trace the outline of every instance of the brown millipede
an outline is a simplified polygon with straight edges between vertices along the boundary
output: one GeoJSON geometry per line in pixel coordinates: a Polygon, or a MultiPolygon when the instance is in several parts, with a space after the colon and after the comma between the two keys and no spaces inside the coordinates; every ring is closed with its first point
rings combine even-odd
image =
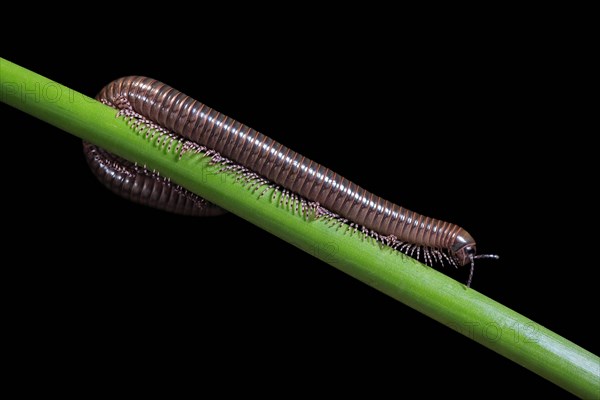
{"type": "MultiPolygon", "coordinates": [[[[156,80],[138,76],[116,79],[101,90],[97,98],[121,109],[123,114],[152,125],[166,136],[165,142],[180,137],[218,157],[226,157],[245,171],[250,171],[262,182],[270,182],[281,187],[292,195],[317,205],[329,215],[334,215],[394,248],[410,255],[422,256],[427,264],[446,261],[455,266],[471,265],[467,286],[472,282],[475,258],[499,258],[495,255],[476,255],[476,242],[467,231],[457,225],[421,215],[376,196],[336,173],[288,148],[251,128],[156,80]]],[[[120,164],[121,160],[90,144],[83,144],[91,168],[104,184],[116,193],[133,201],[170,211],[191,215],[216,215],[223,211],[193,194],[130,163],[120,164]]]]}
{"type": "Polygon", "coordinates": [[[222,214],[226,211],[215,205],[160,176],[89,143],[83,142],[84,154],[93,173],[109,190],[131,201],[173,213],[194,216],[210,216],[222,214]]]}

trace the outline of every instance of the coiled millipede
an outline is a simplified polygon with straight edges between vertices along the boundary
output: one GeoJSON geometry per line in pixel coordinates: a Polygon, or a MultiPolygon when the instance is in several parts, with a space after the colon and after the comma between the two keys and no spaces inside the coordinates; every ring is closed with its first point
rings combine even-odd
{"type": "MultiPolygon", "coordinates": [[[[471,266],[467,286],[471,284],[476,259],[499,257],[491,254],[476,255],[476,243],[470,234],[460,226],[416,213],[375,195],[329,169],[305,157],[249,127],[158,81],[145,77],[131,76],[115,80],[101,90],[96,98],[119,109],[119,114],[152,127],[162,135],[185,142],[181,150],[192,149],[212,155],[215,160],[231,164],[227,168],[248,173],[261,183],[268,182],[291,194],[293,200],[311,205],[317,212],[350,224],[386,244],[411,256],[421,257],[429,265],[435,262],[457,266],[471,266]]],[[[124,160],[88,143],[84,143],[84,150],[90,167],[101,182],[114,192],[130,200],[179,214],[201,216],[217,215],[225,211],[194,194],[143,168],[124,160]]]]}

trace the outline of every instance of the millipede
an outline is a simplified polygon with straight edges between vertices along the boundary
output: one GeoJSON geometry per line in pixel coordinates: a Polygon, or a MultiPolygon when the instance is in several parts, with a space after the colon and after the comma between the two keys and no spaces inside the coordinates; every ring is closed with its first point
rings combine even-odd
{"type": "MultiPolygon", "coordinates": [[[[470,266],[467,288],[471,285],[476,259],[489,258],[498,259],[496,254],[476,254],[476,243],[472,236],[460,226],[416,213],[373,194],[331,170],[307,158],[259,132],[221,113],[159,81],[141,76],[129,76],[112,81],[97,94],[97,99],[119,110],[118,113],[137,125],[145,126],[152,135],[157,134],[164,145],[177,146],[181,154],[190,151],[202,152],[224,165],[223,170],[234,170],[257,185],[266,184],[281,189],[288,200],[316,210],[317,215],[334,218],[355,228],[391,247],[430,265],[434,263],[449,264],[455,267],[470,266]]],[[[93,173],[107,188],[128,200],[178,214],[197,216],[212,216],[222,214],[224,210],[215,205],[141,166],[136,165],[84,141],[84,153],[93,173]]]]}

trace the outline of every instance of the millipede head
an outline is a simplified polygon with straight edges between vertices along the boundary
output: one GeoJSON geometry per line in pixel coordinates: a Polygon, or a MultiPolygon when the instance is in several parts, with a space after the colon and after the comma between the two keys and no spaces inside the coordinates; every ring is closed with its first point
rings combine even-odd
{"type": "Polygon", "coordinates": [[[467,287],[470,287],[474,273],[475,261],[477,259],[490,258],[495,259],[499,259],[499,256],[494,254],[484,254],[476,255],[476,246],[474,241],[471,241],[458,248],[453,251],[453,255],[456,260],[460,265],[465,266],[470,265],[470,270],[468,279],[467,283],[467,287]]]}
{"type": "Polygon", "coordinates": [[[455,243],[452,247],[450,252],[453,257],[459,266],[466,266],[471,264],[473,258],[476,254],[476,246],[475,241],[466,236],[466,233],[464,236],[460,236],[456,239],[455,243]]]}

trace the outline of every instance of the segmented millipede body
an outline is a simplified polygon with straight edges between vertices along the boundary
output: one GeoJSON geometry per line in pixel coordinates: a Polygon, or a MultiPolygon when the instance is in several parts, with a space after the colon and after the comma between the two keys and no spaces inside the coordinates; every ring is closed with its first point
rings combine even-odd
{"type": "Polygon", "coordinates": [[[169,180],[147,170],[89,143],[83,142],[84,154],[93,173],[109,190],[131,201],[173,213],[191,216],[211,216],[224,214],[225,210],[217,206],[177,185],[172,184],[169,180]]]}
{"type": "MultiPolygon", "coordinates": [[[[219,154],[307,201],[315,203],[374,236],[400,250],[423,251],[425,261],[447,261],[455,265],[471,265],[470,285],[475,258],[498,258],[494,255],[476,255],[476,243],[469,233],[457,225],[421,215],[386,200],[371,193],[329,169],[309,159],[251,128],[156,80],[138,76],[131,76],[115,80],[102,89],[97,98],[109,103],[125,102],[132,112],[140,115],[165,130],[219,154]]],[[[125,197],[161,208],[186,214],[194,214],[194,208],[202,208],[192,201],[187,205],[181,205],[182,199],[173,200],[167,192],[173,188],[160,188],[163,198],[171,200],[159,200],[153,189],[148,192],[153,201],[133,195],[135,181],[124,179],[126,174],[111,172],[113,167],[118,169],[113,159],[100,165],[100,160],[107,156],[98,157],[99,150],[95,146],[87,145],[86,151],[91,168],[106,178],[100,179],[114,191],[125,197]],[[120,183],[114,184],[114,176],[120,183]]],[[[196,199],[195,195],[187,194],[180,189],[178,194],[188,199],[196,199]]],[[[211,205],[207,215],[218,213],[216,206],[211,205]]],[[[131,171],[132,166],[130,162],[127,171],[131,171]]],[[[151,179],[146,172],[144,179],[151,179]]]]}

